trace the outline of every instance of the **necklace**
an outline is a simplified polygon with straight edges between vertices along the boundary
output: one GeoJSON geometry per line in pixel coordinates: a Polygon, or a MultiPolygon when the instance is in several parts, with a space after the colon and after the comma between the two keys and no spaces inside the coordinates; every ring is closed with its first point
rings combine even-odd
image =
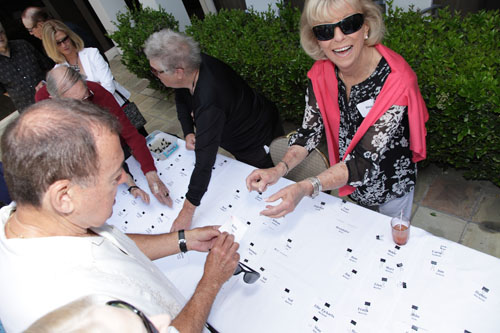
{"type": "MultiPolygon", "coordinates": [[[[24,236],[25,235],[19,234],[15,232],[11,229],[11,224],[10,226],[11,219],[9,218],[6,224],[7,224],[7,228],[11,234],[12,234],[18,238],[24,238],[24,236]]],[[[19,219],[18,221],[15,211],[12,215],[17,222],[19,223],[19,219]]]]}
{"type": "Polygon", "coordinates": [[[77,72],[80,72],[80,68],[79,67],[78,62],[74,65],[70,64],[69,67],[73,69],[77,72]]]}

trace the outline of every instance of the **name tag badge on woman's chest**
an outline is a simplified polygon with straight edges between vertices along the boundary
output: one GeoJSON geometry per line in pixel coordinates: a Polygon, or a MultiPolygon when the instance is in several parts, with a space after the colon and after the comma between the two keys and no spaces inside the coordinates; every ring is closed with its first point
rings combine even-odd
{"type": "Polygon", "coordinates": [[[368,99],[370,100],[367,100],[358,104],[357,103],[357,108],[364,119],[369,112],[373,106],[375,101],[372,99],[368,99]]]}

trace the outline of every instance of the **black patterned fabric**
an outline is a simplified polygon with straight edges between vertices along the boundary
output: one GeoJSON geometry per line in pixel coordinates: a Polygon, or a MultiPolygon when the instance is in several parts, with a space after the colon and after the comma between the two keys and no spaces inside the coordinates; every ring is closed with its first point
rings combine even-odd
{"type": "MultiPolygon", "coordinates": [[[[411,162],[412,154],[409,145],[409,130],[407,106],[393,105],[370,127],[350,154],[344,159],[349,172],[348,184],[357,189],[349,196],[360,204],[368,207],[383,204],[395,198],[399,198],[414,189],[417,171],[416,163],[411,162]]],[[[375,101],[381,90],[391,69],[383,57],[370,77],[352,88],[348,100],[346,87],[337,72],[340,115],[339,140],[339,157],[343,157],[351,141],[362,122],[364,118],[358,109],[359,104],[371,99],[375,101]]],[[[324,132],[324,125],[314,93],[311,81],[306,94],[306,107],[302,126],[290,140],[289,145],[295,144],[305,147],[309,152],[319,144],[324,132]]]]}
{"type": "Polygon", "coordinates": [[[21,111],[30,105],[34,103],[35,88],[38,83],[45,78],[46,71],[52,68],[53,64],[50,59],[40,53],[30,44],[23,40],[14,40],[8,42],[10,50],[10,57],[0,55],[0,91],[7,91],[18,111],[21,111]]]}

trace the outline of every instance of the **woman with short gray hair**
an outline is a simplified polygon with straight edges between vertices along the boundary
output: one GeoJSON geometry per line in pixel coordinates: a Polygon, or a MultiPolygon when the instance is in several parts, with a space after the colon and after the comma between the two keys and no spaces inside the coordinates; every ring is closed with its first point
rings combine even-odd
{"type": "Polygon", "coordinates": [[[218,150],[221,147],[233,154],[238,160],[257,167],[271,167],[273,164],[267,149],[273,139],[284,134],[279,114],[274,104],[255,91],[232,69],[226,64],[219,60],[201,52],[198,43],[190,37],[171,30],[165,29],[151,35],[146,42],[144,51],[150,63],[152,73],[167,87],[175,88],[177,113],[184,133],[187,148],[195,151],[196,161],[183,208],[174,222],[171,231],[190,227],[193,214],[208,186],[218,150]]]}
{"type": "Polygon", "coordinates": [[[169,73],[174,72],[176,68],[183,68],[188,72],[192,73],[200,68],[201,61],[200,46],[192,37],[180,34],[171,30],[166,29],[150,36],[146,43],[144,51],[148,59],[158,59],[162,69],[169,73]]]}

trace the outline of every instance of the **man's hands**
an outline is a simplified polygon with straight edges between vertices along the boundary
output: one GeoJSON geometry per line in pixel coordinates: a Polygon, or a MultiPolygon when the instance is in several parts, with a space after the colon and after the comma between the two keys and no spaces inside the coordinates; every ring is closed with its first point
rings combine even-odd
{"type": "Polygon", "coordinates": [[[178,329],[180,332],[187,333],[201,332],[206,321],[211,307],[217,294],[222,286],[234,273],[240,257],[237,251],[239,244],[234,242],[234,237],[225,232],[218,236],[206,259],[203,275],[191,298],[176,318],[172,321],[171,325],[178,329]]]}
{"type": "Polygon", "coordinates": [[[278,218],[284,216],[289,213],[292,212],[304,196],[312,194],[313,189],[312,185],[309,181],[305,180],[288,186],[284,188],[267,198],[265,202],[273,202],[279,199],[282,199],[282,202],[278,206],[267,205],[265,210],[264,210],[259,214],[273,218],[278,218]]]}
{"type": "Polygon", "coordinates": [[[218,236],[221,235],[219,228],[221,226],[207,226],[205,227],[197,228],[190,230],[185,231],[186,243],[188,250],[194,250],[200,252],[208,252],[214,245],[216,241],[218,236]]]}
{"type": "Polygon", "coordinates": [[[195,134],[191,133],[187,135],[186,135],[185,139],[186,145],[186,149],[189,150],[194,150],[195,148],[195,134]]]}
{"type": "Polygon", "coordinates": [[[215,243],[207,257],[205,264],[202,280],[204,280],[218,290],[234,273],[240,257],[238,253],[236,252],[239,247],[238,243],[234,242],[234,236],[224,232],[216,239],[215,243]]]}
{"type": "Polygon", "coordinates": [[[163,182],[160,179],[156,172],[157,171],[150,171],[145,174],[150,190],[160,203],[169,206],[167,207],[172,207],[172,200],[170,196],[167,188],[163,182]]]}
{"type": "Polygon", "coordinates": [[[196,208],[197,207],[190,203],[188,199],[185,199],[183,206],[177,217],[174,221],[170,230],[170,232],[174,232],[183,229],[187,230],[190,229],[192,221],[193,216],[196,208]]]}

